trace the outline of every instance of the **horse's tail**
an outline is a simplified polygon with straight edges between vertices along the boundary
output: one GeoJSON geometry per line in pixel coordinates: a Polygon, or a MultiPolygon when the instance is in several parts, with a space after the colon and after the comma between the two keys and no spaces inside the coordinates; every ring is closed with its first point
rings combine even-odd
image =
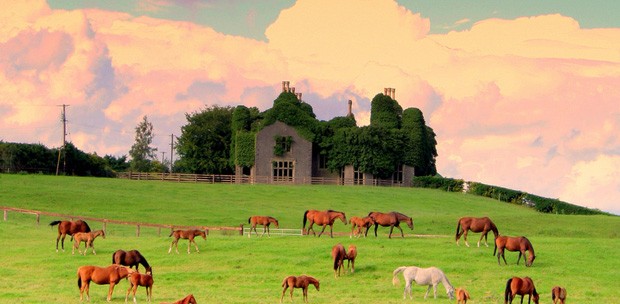
{"type": "Polygon", "coordinates": [[[286,279],[285,277],[282,283],[281,286],[284,287],[287,285],[288,277],[286,279]]]}
{"type": "Polygon", "coordinates": [[[307,215],[309,211],[310,210],[306,210],[304,213],[303,220],[303,225],[302,227],[305,232],[305,228],[307,220],[307,215]]]}
{"type": "Polygon", "coordinates": [[[251,217],[249,217],[248,220],[248,224],[252,223],[251,222],[251,217]]]}
{"type": "Polygon", "coordinates": [[[84,221],[82,221],[83,225],[85,226],[85,231],[83,232],[91,232],[91,229],[88,224],[84,221]]]}
{"type": "Polygon", "coordinates": [[[78,272],[77,282],[78,288],[82,289],[81,288],[81,284],[82,285],[81,279],[79,274],[78,272]]]}
{"type": "Polygon", "coordinates": [[[170,237],[173,235],[174,231],[175,230],[171,230],[171,232],[169,236],[170,237]]]}
{"type": "Polygon", "coordinates": [[[55,220],[57,221],[53,221],[48,225],[53,226],[60,224],[62,222],[59,220],[55,220]]]}
{"type": "Polygon", "coordinates": [[[400,273],[406,269],[406,266],[402,266],[400,267],[399,267],[393,271],[393,277],[392,282],[394,286],[398,285],[399,284],[399,280],[397,276],[400,273]]]}
{"type": "Polygon", "coordinates": [[[505,303],[508,303],[510,294],[511,294],[511,283],[513,279],[511,277],[507,282],[505,291],[504,300],[505,298],[505,303]]]}
{"type": "Polygon", "coordinates": [[[458,237],[461,225],[460,223],[460,219],[457,223],[456,231],[455,236],[455,241],[458,241],[458,237]]]}
{"type": "Polygon", "coordinates": [[[494,248],[493,256],[495,256],[497,251],[497,241],[499,240],[495,239],[494,242],[495,243],[494,248]]]}

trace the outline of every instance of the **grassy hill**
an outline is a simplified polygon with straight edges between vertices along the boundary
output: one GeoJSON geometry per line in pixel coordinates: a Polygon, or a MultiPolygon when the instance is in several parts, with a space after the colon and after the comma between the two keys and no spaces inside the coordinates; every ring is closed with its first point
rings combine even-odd
{"type": "MultiPolygon", "coordinates": [[[[443,270],[455,287],[466,287],[472,295],[471,303],[501,303],[506,280],[514,275],[532,277],[541,296],[541,303],[550,302],[550,290],[555,284],[567,287],[569,301],[576,303],[614,302],[618,294],[614,286],[618,279],[617,270],[620,265],[620,217],[598,215],[592,216],[542,214],[530,209],[476,196],[417,188],[389,188],[350,186],[304,186],[183,184],[167,182],[23,175],[0,175],[0,205],[44,211],[120,220],[179,225],[234,226],[246,224],[250,215],[270,215],[279,219],[281,228],[301,228],[303,212],[308,209],[333,209],[346,212],[347,217],[365,215],[370,211],[399,211],[413,217],[415,224],[414,232],[405,227],[406,238],[387,239],[388,228],[379,228],[379,238],[352,239],[348,237],[276,236],[269,238],[249,238],[212,232],[206,241],[199,239],[200,254],[185,254],[187,241],[180,241],[180,254],[167,254],[171,239],[153,228],[142,228],[140,237],[135,236],[135,227],[107,224],[107,239],[96,239],[97,255],[71,256],[69,239],[65,241],[66,252],[55,252],[56,227],[50,228],[48,223],[59,218],[42,216],[38,226],[33,215],[10,213],[0,226],[0,237],[2,241],[0,276],[0,302],[37,303],[66,303],[79,301],[76,270],[81,265],[108,265],[116,249],[139,249],[154,268],[154,302],[174,300],[192,292],[200,303],[274,303],[280,300],[282,279],[289,275],[309,274],[321,280],[321,291],[309,290],[310,303],[402,303],[403,281],[396,287],[391,284],[392,271],[399,266],[412,265],[423,267],[436,266],[443,270]],[[525,235],[533,242],[537,257],[532,268],[516,265],[517,253],[506,253],[508,265],[497,266],[497,258],[492,256],[493,248],[456,246],[454,240],[457,219],[463,216],[490,216],[504,235],[525,235]],[[330,248],[340,241],[345,247],[355,243],[359,252],[355,273],[334,278],[331,267],[330,248]]],[[[107,286],[91,285],[91,303],[103,303],[107,294],[107,286]]],[[[122,302],[129,284],[123,281],[115,288],[113,302],[122,302]]],[[[426,287],[413,286],[414,301],[422,301],[426,287]]],[[[334,232],[350,233],[350,227],[336,221],[334,232]]],[[[437,299],[427,302],[446,302],[445,289],[440,284],[437,299]]],[[[301,302],[301,290],[295,290],[294,301],[301,302]]],[[[470,234],[469,241],[474,245],[480,234],[470,234]]],[[[138,302],[146,299],[143,287],[139,292],[138,302]]],[[[90,222],[92,229],[101,229],[101,223],[90,222]]]]}

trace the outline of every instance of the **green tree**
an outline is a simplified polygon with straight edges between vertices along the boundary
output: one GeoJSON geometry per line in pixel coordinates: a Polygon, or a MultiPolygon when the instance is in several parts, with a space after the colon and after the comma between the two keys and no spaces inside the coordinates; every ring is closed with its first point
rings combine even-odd
{"type": "Polygon", "coordinates": [[[415,168],[415,176],[436,175],[435,159],[437,155],[435,135],[431,127],[426,126],[423,114],[418,108],[408,108],[403,113],[402,126],[402,130],[404,137],[404,148],[403,163],[407,165],[415,168]]]}
{"type": "Polygon", "coordinates": [[[372,99],[371,104],[371,110],[370,125],[374,127],[381,127],[391,129],[399,129],[401,125],[401,118],[403,113],[402,107],[394,100],[390,96],[379,93],[372,99]]]}
{"type": "Polygon", "coordinates": [[[133,144],[129,153],[132,159],[130,163],[132,171],[145,172],[150,171],[151,160],[155,159],[157,149],[150,146],[154,137],[153,130],[153,125],[148,120],[146,115],[136,128],[135,143],[133,144]]]}
{"type": "Polygon", "coordinates": [[[179,171],[186,172],[204,174],[232,174],[234,171],[230,161],[230,148],[232,140],[232,119],[234,110],[231,106],[223,107],[215,105],[207,108],[200,112],[196,112],[189,114],[186,113],[187,124],[182,127],[182,133],[177,142],[176,149],[180,159],[174,164],[179,171]]]}
{"type": "Polygon", "coordinates": [[[267,126],[272,124],[276,121],[280,121],[295,128],[301,136],[310,141],[315,141],[315,133],[318,127],[318,122],[310,104],[298,100],[295,94],[288,92],[282,92],[274,102],[273,107],[263,113],[264,118],[262,122],[262,127],[267,126]]]}

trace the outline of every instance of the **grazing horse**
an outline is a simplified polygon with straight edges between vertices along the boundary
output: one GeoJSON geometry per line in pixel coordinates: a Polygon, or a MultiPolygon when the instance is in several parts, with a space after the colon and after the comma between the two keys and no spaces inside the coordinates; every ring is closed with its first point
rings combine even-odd
{"type": "Polygon", "coordinates": [[[493,255],[497,253],[498,265],[500,265],[500,256],[502,257],[506,265],[507,265],[504,253],[505,249],[509,251],[519,251],[519,257],[518,255],[517,266],[523,254],[525,260],[525,252],[529,250],[529,254],[525,262],[526,268],[532,265],[535,258],[535,255],[533,247],[531,243],[525,236],[518,237],[500,236],[495,239],[495,247],[493,255]]]}
{"type": "Polygon", "coordinates": [[[73,239],[73,234],[77,232],[90,232],[91,230],[87,223],[81,220],[75,221],[53,221],[48,225],[53,226],[58,225],[58,234],[56,242],[56,252],[58,252],[58,243],[62,236],[62,242],[61,242],[63,253],[64,251],[64,242],[66,235],[70,235],[73,239]]]}
{"type": "Polygon", "coordinates": [[[466,304],[467,302],[470,298],[468,291],[463,288],[457,288],[455,291],[456,298],[457,300],[457,304],[466,304]]]}
{"type": "Polygon", "coordinates": [[[206,232],[201,230],[176,230],[171,232],[169,236],[174,236],[174,239],[171,244],[168,253],[170,253],[173,245],[175,246],[177,255],[179,253],[178,248],[178,241],[180,238],[189,240],[187,252],[190,254],[190,246],[193,242],[197,253],[199,251],[198,247],[194,239],[195,236],[202,236],[202,238],[206,240],[206,232]]]}
{"type": "Polygon", "coordinates": [[[280,303],[282,303],[283,298],[286,291],[290,286],[290,292],[291,302],[294,300],[292,300],[294,288],[302,288],[303,294],[303,298],[304,302],[308,303],[308,288],[309,284],[313,284],[318,292],[319,290],[320,284],[318,280],[310,276],[302,275],[300,276],[289,276],[284,279],[282,283],[282,287],[284,287],[281,298],[280,303]]]}
{"type": "Polygon", "coordinates": [[[426,293],[424,297],[426,299],[432,285],[435,299],[437,296],[437,286],[440,282],[443,284],[450,300],[453,300],[454,288],[445,275],[440,269],[435,267],[425,268],[421,268],[413,266],[403,266],[393,270],[393,284],[397,286],[399,282],[397,275],[402,271],[406,284],[404,290],[403,297],[405,300],[407,293],[412,300],[412,293],[411,288],[413,280],[419,285],[428,285],[426,293]]]}
{"type": "Polygon", "coordinates": [[[110,302],[114,287],[120,280],[127,277],[135,272],[133,269],[124,266],[116,265],[111,265],[107,267],[88,266],[82,266],[78,268],[77,274],[78,278],[77,283],[80,290],[80,301],[82,301],[84,292],[86,293],[87,301],[89,301],[89,287],[91,281],[99,285],[110,284],[107,299],[110,302]]]}
{"type": "Polygon", "coordinates": [[[354,267],[355,259],[357,255],[357,250],[355,245],[351,244],[348,249],[348,251],[345,258],[347,261],[347,270],[349,267],[349,261],[351,265],[351,270],[352,274],[354,271],[354,267]]]}
{"type": "Polygon", "coordinates": [[[331,253],[333,260],[334,277],[336,278],[341,275],[340,274],[340,270],[343,268],[343,264],[344,258],[345,260],[347,256],[344,248],[342,244],[338,243],[337,245],[333,246],[331,253]]]}
{"type": "Polygon", "coordinates": [[[264,228],[261,237],[264,235],[265,231],[269,234],[267,235],[270,236],[269,229],[270,223],[274,223],[276,228],[279,228],[279,225],[278,220],[273,217],[267,216],[251,216],[248,220],[248,224],[252,224],[248,235],[249,238],[253,229],[258,237],[258,234],[256,230],[256,226],[259,225],[263,225],[264,228]]]}
{"type": "Polygon", "coordinates": [[[383,227],[390,226],[389,238],[391,238],[392,233],[395,226],[401,231],[401,237],[405,237],[402,229],[400,226],[400,222],[405,222],[412,231],[414,228],[414,226],[412,218],[398,212],[380,213],[382,212],[371,212],[367,215],[374,221],[375,229],[374,228],[376,238],[377,234],[378,225],[385,226],[383,227]]]}
{"type": "Polygon", "coordinates": [[[96,254],[94,246],[94,241],[98,236],[102,236],[105,240],[105,232],[102,230],[95,230],[97,231],[85,232],[78,232],[73,235],[74,239],[74,244],[72,250],[73,255],[76,248],[81,255],[83,253],[79,249],[81,242],[85,242],[85,249],[83,255],[86,255],[88,247],[92,247],[92,252],[95,256],[96,254]]]}
{"type": "Polygon", "coordinates": [[[478,218],[472,217],[463,217],[459,219],[457,225],[455,238],[456,240],[456,244],[459,245],[459,238],[463,235],[465,242],[466,246],[469,247],[467,240],[467,235],[469,230],[476,233],[482,232],[481,236],[477,244],[479,248],[481,243],[483,236],[485,241],[485,246],[488,247],[487,239],[487,235],[490,230],[494,233],[495,238],[497,238],[499,234],[498,230],[495,224],[487,217],[478,218]]]}
{"type": "Polygon", "coordinates": [[[359,238],[360,237],[362,232],[362,228],[366,229],[364,236],[366,237],[368,229],[374,224],[373,220],[368,216],[362,218],[354,216],[349,220],[349,224],[353,225],[352,226],[352,230],[350,236],[351,239],[354,235],[359,238]],[[355,234],[354,232],[357,227],[357,231],[355,234]]]}
{"type": "MultiPolygon", "coordinates": [[[[194,294],[189,294],[184,298],[182,299],[169,304],[197,304],[196,300],[193,295],[194,294]]],[[[160,304],[167,304],[169,303],[167,302],[163,302],[160,304]]]]}
{"type": "Polygon", "coordinates": [[[534,304],[539,304],[539,295],[537,292],[533,282],[529,277],[520,278],[518,277],[513,277],[507,281],[505,292],[505,304],[512,303],[512,302],[516,295],[521,295],[521,304],[523,301],[524,295],[528,294],[528,304],[529,304],[533,297],[534,304]]]}
{"type": "Polygon", "coordinates": [[[324,227],[320,233],[319,232],[318,238],[323,233],[327,225],[331,226],[330,227],[330,235],[333,239],[333,224],[336,218],[338,218],[346,225],[347,223],[345,213],[343,212],[331,210],[322,211],[316,210],[306,210],[304,214],[303,221],[303,231],[306,231],[305,228],[308,219],[310,223],[307,233],[308,235],[311,229],[314,235],[317,235],[312,227],[315,223],[324,227]]]}
{"type": "Polygon", "coordinates": [[[556,286],[552,288],[552,300],[554,304],[564,304],[566,299],[566,289],[562,287],[558,286],[556,286]]]}
{"type": "Polygon", "coordinates": [[[147,273],[151,272],[151,267],[147,261],[138,250],[134,250],[126,251],[122,250],[118,250],[113,253],[112,263],[125,266],[134,267],[138,270],[138,265],[141,264],[145,268],[145,272],[147,273]]]}
{"type": "Polygon", "coordinates": [[[147,300],[149,303],[152,299],[152,286],[153,284],[152,269],[149,268],[149,270],[146,274],[142,274],[137,272],[132,273],[129,277],[130,286],[126,294],[125,302],[127,303],[130,291],[133,291],[133,302],[137,304],[136,297],[136,293],[138,286],[143,286],[146,288],[147,300]]]}

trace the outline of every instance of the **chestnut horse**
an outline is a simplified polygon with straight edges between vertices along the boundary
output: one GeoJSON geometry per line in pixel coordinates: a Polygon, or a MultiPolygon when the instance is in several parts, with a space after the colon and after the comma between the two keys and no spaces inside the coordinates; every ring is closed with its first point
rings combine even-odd
{"type": "Polygon", "coordinates": [[[333,239],[333,224],[335,219],[339,218],[345,225],[347,224],[345,212],[330,210],[323,211],[315,210],[306,210],[304,214],[303,221],[303,231],[306,232],[305,227],[308,219],[310,223],[307,233],[308,235],[311,229],[314,235],[317,235],[312,227],[315,224],[323,226],[323,230],[319,233],[318,238],[323,233],[327,225],[331,226],[330,227],[330,235],[333,239]]]}
{"type": "Polygon", "coordinates": [[[351,265],[351,270],[352,274],[354,271],[354,267],[355,259],[357,255],[357,250],[355,245],[351,244],[348,249],[348,251],[345,258],[347,261],[347,270],[349,267],[349,261],[351,265]]]}
{"type": "Polygon", "coordinates": [[[56,252],[58,252],[58,243],[62,236],[62,242],[61,242],[63,253],[64,251],[64,242],[66,235],[70,235],[73,240],[73,234],[77,232],[90,232],[91,230],[87,223],[81,220],[75,221],[53,221],[48,225],[53,226],[58,225],[58,234],[56,244],[56,252]]]}
{"type": "Polygon", "coordinates": [[[144,286],[146,289],[147,297],[147,301],[151,302],[152,298],[152,286],[154,282],[152,275],[152,271],[150,267],[146,274],[142,274],[137,272],[132,273],[129,277],[130,286],[126,294],[125,302],[127,302],[130,291],[133,291],[133,302],[137,304],[136,297],[136,293],[138,286],[144,286]]]}
{"type": "Polygon", "coordinates": [[[124,266],[116,265],[111,265],[107,267],[89,266],[82,266],[78,268],[77,274],[78,278],[77,283],[80,290],[80,301],[83,301],[83,293],[86,292],[87,301],[89,301],[89,287],[91,281],[99,285],[110,284],[107,299],[110,302],[114,287],[120,280],[127,277],[135,272],[133,269],[124,266]]]}
{"type": "Polygon", "coordinates": [[[348,223],[352,225],[352,230],[350,236],[351,239],[354,235],[359,238],[360,237],[362,232],[362,228],[366,228],[364,236],[366,237],[368,229],[374,224],[373,220],[368,216],[361,218],[356,216],[352,216],[348,223]],[[354,232],[357,227],[357,231],[355,234],[354,232]]]}
{"type": "Polygon", "coordinates": [[[256,226],[259,225],[263,225],[264,228],[261,237],[265,234],[265,230],[268,234],[268,236],[270,236],[269,229],[270,223],[274,223],[276,228],[279,228],[279,225],[278,220],[273,217],[267,216],[251,216],[248,220],[248,224],[252,224],[248,235],[250,238],[252,229],[254,230],[257,236],[258,236],[258,234],[256,230],[256,226]]]}
{"type": "Polygon", "coordinates": [[[282,283],[282,287],[284,287],[281,298],[280,303],[282,303],[283,298],[286,291],[290,286],[290,292],[291,302],[294,300],[292,300],[294,288],[302,288],[303,294],[303,298],[304,302],[308,303],[308,288],[309,284],[313,284],[318,292],[319,290],[320,284],[318,280],[310,276],[302,275],[300,276],[289,276],[284,279],[282,283]]]}
{"type": "Polygon", "coordinates": [[[338,243],[337,245],[333,246],[331,253],[333,260],[334,277],[336,278],[340,276],[340,272],[343,267],[343,263],[347,256],[344,248],[342,244],[338,243]]]}
{"type": "Polygon", "coordinates": [[[92,252],[95,256],[96,254],[93,242],[98,236],[102,236],[105,240],[105,232],[102,230],[95,230],[97,231],[85,232],[78,232],[73,235],[74,239],[74,244],[72,250],[73,255],[76,248],[81,255],[83,253],[79,249],[81,242],[85,242],[85,249],[83,255],[86,255],[88,247],[92,247],[92,252]]]}
{"type": "Polygon", "coordinates": [[[556,286],[552,288],[552,300],[554,304],[563,304],[565,303],[566,295],[566,289],[562,287],[558,286],[556,286]]]}
{"type": "Polygon", "coordinates": [[[470,298],[468,291],[463,288],[457,288],[455,291],[456,298],[457,300],[457,304],[466,304],[467,302],[470,298]]]}
{"type": "Polygon", "coordinates": [[[524,295],[528,295],[528,304],[529,304],[532,297],[535,304],[539,304],[539,295],[537,292],[533,282],[529,277],[520,278],[518,277],[513,277],[507,281],[505,292],[505,304],[512,303],[512,302],[516,295],[521,295],[521,303],[523,303],[523,299],[524,295]]]}
{"type": "Polygon", "coordinates": [[[371,212],[367,215],[374,221],[375,229],[374,228],[376,238],[377,236],[377,232],[378,224],[385,227],[390,226],[389,238],[391,238],[392,233],[395,226],[401,231],[401,236],[404,237],[403,229],[400,226],[400,222],[405,222],[410,229],[414,230],[414,224],[412,218],[405,215],[401,213],[393,211],[388,213],[375,212],[371,212]]]}
{"type": "MultiPolygon", "coordinates": [[[[193,295],[194,294],[191,294],[182,299],[169,304],[197,304],[196,300],[193,295]]],[[[169,303],[165,302],[160,303],[163,304],[167,304],[169,303]]]]}
{"type": "Polygon", "coordinates": [[[134,267],[138,270],[138,265],[141,264],[145,268],[145,272],[147,273],[151,272],[151,267],[147,261],[138,250],[134,250],[126,251],[122,250],[118,250],[113,253],[112,263],[125,266],[134,267]]]}
{"type": "Polygon", "coordinates": [[[199,251],[198,247],[194,239],[195,236],[200,236],[206,240],[206,232],[201,230],[176,230],[171,232],[169,236],[174,236],[174,239],[171,244],[168,253],[170,253],[173,245],[175,246],[177,255],[179,253],[178,248],[178,241],[180,238],[189,240],[187,252],[190,254],[190,246],[193,242],[197,253],[199,251]]]}
{"type": "Polygon", "coordinates": [[[495,241],[495,247],[493,255],[497,253],[498,265],[500,265],[500,256],[502,257],[506,266],[507,264],[504,253],[505,249],[509,251],[519,251],[519,257],[518,255],[517,265],[518,265],[522,255],[523,255],[525,261],[525,252],[529,250],[529,254],[525,263],[526,267],[530,267],[532,265],[535,258],[535,255],[533,247],[531,243],[527,238],[523,236],[519,237],[498,236],[495,241]]]}
{"type": "Polygon", "coordinates": [[[495,238],[497,238],[499,234],[498,230],[495,224],[487,217],[478,218],[472,217],[463,217],[458,220],[455,237],[456,239],[456,244],[459,245],[459,240],[462,234],[465,241],[466,246],[469,247],[467,240],[467,235],[469,230],[476,233],[483,232],[477,244],[478,247],[480,247],[480,243],[483,237],[485,241],[485,246],[488,247],[487,239],[487,235],[490,230],[494,233],[495,238]]]}

